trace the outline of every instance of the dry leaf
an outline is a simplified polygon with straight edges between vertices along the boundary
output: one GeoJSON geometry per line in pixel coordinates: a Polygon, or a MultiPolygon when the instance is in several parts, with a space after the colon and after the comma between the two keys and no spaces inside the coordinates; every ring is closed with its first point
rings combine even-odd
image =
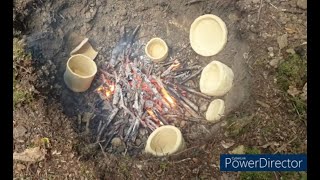
{"type": "Polygon", "coordinates": [[[226,149],[227,149],[234,145],[234,141],[229,142],[225,142],[224,139],[222,142],[221,140],[221,145],[226,149]]]}
{"type": "Polygon", "coordinates": [[[40,147],[34,147],[36,148],[31,148],[27,149],[21,153],[18,153],[14,152],[13,155],[13,160],[24,161],[31,162],[35,162],[40,161],[45,159],[45,150],[40,149],[40,147]]]}

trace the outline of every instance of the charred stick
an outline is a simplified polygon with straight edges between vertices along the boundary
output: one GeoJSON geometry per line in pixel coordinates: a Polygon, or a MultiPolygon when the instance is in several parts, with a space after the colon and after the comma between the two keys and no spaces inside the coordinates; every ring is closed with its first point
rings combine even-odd
{"type": "Polygon", "coordinates": [[[200,69],[196,72],[181,82],[179,83],[182,84],[183,84],[188,81],[192,79],[197,76],[202,72],[203,68],[200,69]]]}
{"type": "Polygon", "coordinates": [[[140,70],[133,66],[131,66],[133,70],[134,70],[137,74],[138,72],[143,79],[145,83],[146,81],[147,86],[151,89],[157,99],[161,101],[168,109],[170,109],[170,105],[165,101],[157,90],[155,86],[154,88],[154,86],[150,81],[147,76],[140,71],[140,70]]]}
{"type": "Polygon", "coordinates": [[[199,65],[195,65],[195,66],[187,68],[183,68],[183,69],[176,70],[176,73],[181,73],[185,71],[188,71],[197,70],[201,67],[199,65]]]}
{"type": "Polygon", "coordinates": [[[168,125],[169,124],[161,115],[156,109],[154,112],[157,117],[164,125],[168,125]]]}
{"type": "Polygon", "coordinates": [[[161,77],[167,76],[169,74],[179,66],[180,66],[180,62],[177,60],[175,60],[161,75],[161,77]]]}
{"type": "Polygon", "coordinates": [[[198,106],[191,101],[187,98],[182,95],[181,95],[172,88],[170,89],[173,91],[175,91],[176,95],[191,107],[193,110],[198,112],[199,111],[198,106]]]}
{"type": "MultiPolygon", "coordinates": [[[[135,123],[130,122],[130,121],[129,119],[129,124],[131,124],[128,130],[124,139],[125,142],[128,140],[129,136],[130,135],[133,128],[135,124],[135,123]]],[[[131,120],[134,121],[136,120],[131,120]]]]}
{"type": "Polygon", "coordinates": [[[171,88],[169,86],[168,90],[171,94],[175,96],[176,99],[180,99],[179,103],[194,117],[196,118],[200,118],[200,117],[197,112],[194,111],[196,110],[194,110],[186,103],[179,97],[178,93],[171,88]]]}
{"type": "Polygon", "coordinates": [[[113,138],[118,132],[118,131],[113,129],[109,134],[108,133],[106,137],[108,137],[109,135],[109,137],[104,146],[103,145],[103,150],[107,148],[113,138]]]}
{"type": "Polygon", "coordinates": [[[135,142],[138,132],[138,131],[140,124],[138,119],[136,119],[134,123],[134,125],[131,133],[132,141],[135,142]]]}
{"type": "Polygon", "coordinates": [[[179,84],[177,84],[177,87],[189,92],[199,96],[208,100],[212,99],[211,98],[211,96],[209,96],[198,91],[189,87],[179,84]]]}
{"type": "Polygon", "coordinates": [[[119,109],[118,108],[114,108],[110,114],[104,125],[102,126],[100,131],[97,137],[97,141],[95,142],[99,142],[102,134],[105,129],[111,122],[114,118],[118,112],[119,109]]]}

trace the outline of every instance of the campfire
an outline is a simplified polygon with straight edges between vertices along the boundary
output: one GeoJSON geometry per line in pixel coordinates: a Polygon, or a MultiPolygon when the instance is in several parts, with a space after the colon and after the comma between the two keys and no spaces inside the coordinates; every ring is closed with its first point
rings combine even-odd
{"type": "Polygon", "coordinates": [[[192,101],[191,94],[211,102],[211,97],[198,91],[196,87],[191,87],[189,81],[198,76],[204,68],[196,64],[189,64],[185,61],[181,61],[176,58],[172,58],[166,62],[153,62],[149,59],[141,56],[137,56],[139,48],[133,48],[133,41],[139,27],[133,30],[131,35],[124,34],[119,43],[113,50],[111,60],[105,62],[98,68],[97,79],[93,93],[94,99],[94,113],[87,123],[86,131],[92,133],[95,144],[99,144],[103,151],[113,152],[113,139],[120,139],[125,148],[129,152],[133,149],[141,149],[146,142],[147,136],[161,126],[168,125],[179,125],[181,120],[191,120],[197,122],[204,118],[199,109],[197,103],[192,101]],[[136,142],[137,138],[140,143],[136,142]]]}

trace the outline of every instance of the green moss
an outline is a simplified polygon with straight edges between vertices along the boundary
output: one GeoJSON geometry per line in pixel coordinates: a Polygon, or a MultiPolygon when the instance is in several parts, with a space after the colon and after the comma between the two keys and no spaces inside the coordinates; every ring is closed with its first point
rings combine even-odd
{"type": "Polygon", "coordinates": [[[287,91],[290,85],[294,86],[295,87],[299,87],[299,88],[303,86],[307,79],[307,64],[306,60],[302,59],[299,55],[295,54],[291,55],[281,63],[280,64],[277,71],[277,80],[279,87],[285,91],[287,91]]]}
{"type": "Polygon", "coordinates": [[[245,153],[248,154],[261,154],[261,152],[258,148],[254,147],[246,147],[245,149],[245,153]]]}
{"type": "Polygon", "coordinates": [[[20,82],[25,76],[31,68],[31,54],[25,52],[25,43],[21,40],[16,39],[18,38],[14,38],[13,41],[13,106],[15,107],[19,104],[24,103],[28,103],[32,102],[33,98],[33,93],[28,90],[28,87],[20,86],[18,86],[20,82]]]}
{"type": "Polygon", "coordinates": [[[13,94],[13,104],[15,108],[18,105],[16,104],[25,103],[31,103],[33,99],[33,97],[31,93],[25,90],[22,90],[14,89],[13,94]]]}
{"type": "Polygon", "coordinates": [[[274,179],[274,176],[272,172],[242,172],[240,175],[240,179],[243,180],[265,180],[274,179]]]}

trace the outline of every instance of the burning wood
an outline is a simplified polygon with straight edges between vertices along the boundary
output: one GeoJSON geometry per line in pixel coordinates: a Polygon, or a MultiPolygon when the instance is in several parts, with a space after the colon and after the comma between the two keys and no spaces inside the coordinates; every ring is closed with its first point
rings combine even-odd
{"type": "MultiPolygon", "coordinates": [[[[150,132],[163,125],[173,124],[173,120],[168,121],[168,117],[174,115],[177,119],[184,118],[186,111],[194,118],[202,118],[199,114],[199,108],[196,103],[192,102],[188,96],[182,95],[182,93],[189,92],[204,98],[209,99],[207,96],[191,88],[181,85],[200,74],[202,70],[199,66],[195,65],[185,69],[186,64],[183,64],[177,60],[164,64],[156,65],[130,58],[129,54],[133,49],[128,50],[129,45],[131,48],[132,42],[120,45],[123,51],[118,49],[114,50],[110,62],[100,69],[101,75],[101,85],[95,91],[100,97],[99,101],[106,102],[106,115],[100,115],[101,119],[97,124],[97,133],[96,142],[102,143],[104,137],[104,142],[103,150],[107,147],[113,137],[118,136],[122,138],[125,143],[134,142],[139,134],[139,129],[144,128],[150,132]],[[184,77],[182,81],[178,82],[177,77],[184,77]],[[192,71],[197,71],[193,74],[191,74],[192,71]]],[[[135,34],[138,28],[132,33],[135,34]]]]}

